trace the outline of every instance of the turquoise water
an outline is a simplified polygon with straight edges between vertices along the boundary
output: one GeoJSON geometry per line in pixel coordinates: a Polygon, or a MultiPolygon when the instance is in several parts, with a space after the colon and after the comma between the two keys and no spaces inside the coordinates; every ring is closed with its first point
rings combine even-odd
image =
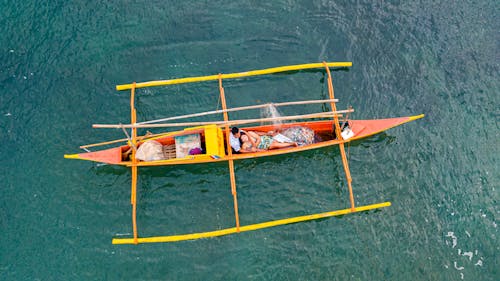
{"type": "MultiPolygon", "coordinates": [[[[2,196],[0,200],[0,280],[499,280],[499,134],[499,5],[497,1],[437,1],[375,3],[371,1],[129,1],[51,1],[47,3],[23,1],[3,1],[0,5],[0,131],[2,163],[0,177],[2,196]],[[352,105],[355,119],[394,117],[426,113],[425,118],[349,146],[349,157],[356,203],[360,205],[391,201],[393,205],[382,210],[272,228],[217,238],[166,244],[112,246],[111,237],[131,235],[130,170],[63,159],[63,153],[77,152],[78,145],[124,137],[120,130],[93,130],[90,124],[129,122],[128,93],[114,91],[115,84],[240,71],[322,61],[353,61],[350,70],[332,72],[339,110],[352,105]]],[[[242,225],[348,207],[348,195],[338,148],[334,147],[290,155],[236,162],[240,218],[242,225]]],[[[234,222],[227,164],[140,169],[138,196],[138,234],[145,236],[186,233],[232,227],[234,222]]],[[[258,103],[325,98],[327,94],[323,71],[310,71],[224,82],[229,107],[258,103]]],[[[138,119],[143,120],[216,109],[218,90],[216,81],[197,84],[140,90],[137,97],[138,119]]],[[[323,110],[320,104],[302,108],[292,107],[282,110],[283,114],[305,113],[323,110]]],[[[233,118],[258,117],[258,111],[229,115],[233,118]]]]}

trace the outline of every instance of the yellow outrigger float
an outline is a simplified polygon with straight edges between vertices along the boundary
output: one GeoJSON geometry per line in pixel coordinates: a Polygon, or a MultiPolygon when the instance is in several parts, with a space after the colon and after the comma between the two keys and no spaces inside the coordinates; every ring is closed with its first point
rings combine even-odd
{"type": "MultiPolygon", "coordinates": [[[[128,144],[94,152],[65,155],[65,158],[87,160],[130,167],[132,173],[131,194],[133,238],[113,238],[112,244],[131,244],[180,241],[214,237],[318,219],[381,208],[390,206],[391,202],[386,202],[363,206],[355,206],[352,188],[352,180],[344,147],[345,143],[370,136],[396,126],[422,118],[423,114],[414,116],[384,119],[366,120],[348,120],[346,115],[343,125],[347,124],[350,136],[343,135],[343,127],[338,118],[353,111],[352,109],[337,111],[336,107],[330,67],[345,68],[353,66],[351,62],[324,62],[286,66],[236,73],[155,81],[117,85],[116,90],[130,90],[131,123],[124,125],[94,125],[95,128],[122,128],[128,138],[118,140],[82,146],[81,149],[124,142],[128,144]],[[234,160],[276,155],[326,147],[338,144],[347,181],[351,208],[241,226],[239,221],[236,183],[234,169],[234,160]],[[234,202],[235,227],[207,232],[178,235],[149,237],[139,237],[136,223],[137,199],[137,187],[138,167],[221,162],[228,161],[232,197],[234,202]],[[329,103],[333,111],[311,114],[283,117],[240,120],[229,120],[228,112],[250,109],[261,108],[266,105],[258,105],[227,109],[224,89],[222,83],[223,79],[229,79],[317,68],[324,68],[328,78],[329,100],[324,100],[289,102],[273,104],[278,106],[319,103],[329,103]],[[135,89],[139,88],[199,82],[218,80],[222,110],[179,116],[137,123],[135,104],[135,89]],[[230,126],[277,120],[313,119],[311,118],[328,118],[321,121],[295,122],[283,124],[284,129],[296,126],[303,126],[319,134],[328,134],[332,136],[317,143],[310,143],[303,146],[240,154],[233,154],[230,144],[230,126]],[[148,140],[153,140],[165,146],[175,145],[178,139],[184,136],[196,136],[202,139],[205,153],[159,160],[139,161],[136,157],[139,147],[148,140]],[[159,122],[222,113],[224,122],[201,122],[154,124],[159,122]],[[188,127],[181,131],[137,137],[137,128],[156,128],[158,127],[188,127]],[[125,151],[131,151],[130,155],[125,158],[123,156],[125,151]],[[126,128],[131,128],[131,136],[126,132],[126,128]]],[[[245,128],[249,130],[266,131],[273,129],[270,125],[245,128]]]]}

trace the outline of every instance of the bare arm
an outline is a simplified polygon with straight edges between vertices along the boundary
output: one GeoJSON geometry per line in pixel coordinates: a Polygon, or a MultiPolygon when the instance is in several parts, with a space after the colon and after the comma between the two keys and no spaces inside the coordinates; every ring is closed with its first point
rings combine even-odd
{"type": "Polygon", "coordinates": [[[266,151],[266,150],[255,148],[257,147],[253,147],[249,149],[245,149],[241,148],[239,152],[242,153],[250,153],[257,152],[266,151]]]}
{"type": "Polygon", "coordinates": [[[264,151],[265,150],[259,149],[255,146],[253,146],[250,142],[246,142],[241,146],[240,153],[248,153],[264,151]]]}
{"type": "Polygon", "coordinates": [[[256,152],[251,150],[254,148],[247,149],[243,149],[243,148],[238,152],[243,153],[249,153],[256,152]]]}
{"type": "Polygon", "coordinates": [[[266,132],[256,131],[250,131],[259,136],[267,135],[272,136],[274,134],[276,133],[273,131],[266,132]]]}
{"type": "Polygon", "coordinates": [[[246,132],[245,132],[249,138],[249,140],[252,144],[253,147],[257,147],[259,145],[260,141],[260,135],[253,131],[248,131],[246,132]]]}

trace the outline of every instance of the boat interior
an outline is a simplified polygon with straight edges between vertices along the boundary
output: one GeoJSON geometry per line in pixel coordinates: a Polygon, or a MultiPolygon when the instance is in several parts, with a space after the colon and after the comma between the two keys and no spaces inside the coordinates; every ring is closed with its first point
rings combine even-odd
{"type": "MultiPolygon", "coordinates": [[[[223,158],[228,155],[226,135],[223,129],[215,125],[206,125],[197,127],[187,128],[182,131],[169,133],[138,142],[137,147],[136,159],[142,162],[192,160],[206,160],[223,158]],[[156,146],[152,148],[148,147],[154,142],[156,146]]],[[[283,124],[279,127],[273,125],[269,125],[241,128],[247,131],[253,131],[265,133],[272,132],[278,132],[283,133],[294,142],[301,146],[307,146],[315,143],[329,141],[335,139],[335,133],[332,119],[327,121],[319,121],[283,124]]],[[[129,145],[121,146],[122,162],[131,162],[130,157],[132,149],[129,145]]],[[[288,150],[294,147],[286,147],[284,148],[276,148],[272,150],[288,150]]],[[[254,154],[265,154],[269,151],[254,152],[254,154]]]]}

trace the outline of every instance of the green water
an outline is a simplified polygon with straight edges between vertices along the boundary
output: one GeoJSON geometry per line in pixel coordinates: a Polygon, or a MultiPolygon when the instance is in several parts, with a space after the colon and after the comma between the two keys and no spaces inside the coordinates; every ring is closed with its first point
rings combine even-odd
{"type": "MultiPolygon", "coordinates": [[[[0,280],[499,280],[499,128],[499,1],[354,1],[5,1],[0,2],[0,153],[2,160],[0,178],[0,280]],[[392,201],[391,208],[210,239],[166,244],[112,246],[111,237],[131,236],[130,173],[128,169],[63,159],[62,154],[76,152],[79,145],[124,137],[120,130],[93,130],[90,124],[129,122],[128,92],[115,92],[115,84],[250,70],[283,65],[325,61],[353,61],[350,70],[332,72],[339,110],[352,105],[356,111],[351,118],[364,119],[426,114],[425,118],[349,146],[349,155],[356,205],[392,201]]],[[[246,224],[348,207],[348,193],[337,146],[303,153],[236,162],[240,221],[246,224]]],[[[234,219],[227,164],[140,169],[138,196],[138,224],[140,236],[177,234],[233,227],[234,219]]],[[[229,107],[258,103],[327,98],[323,71],[276,75],[224,82],[229,107]]],[[[207,83],[139,90],[137,96],[138,120],[143,120],[217,109],[217,82],[207,83]]],[[[283,115],[322,111],[321,104],[302,108],[292,107],[282,110],[283,115]]],[[[256,112],[230,114],[232,119],[254,117],[256,112]]]]}

